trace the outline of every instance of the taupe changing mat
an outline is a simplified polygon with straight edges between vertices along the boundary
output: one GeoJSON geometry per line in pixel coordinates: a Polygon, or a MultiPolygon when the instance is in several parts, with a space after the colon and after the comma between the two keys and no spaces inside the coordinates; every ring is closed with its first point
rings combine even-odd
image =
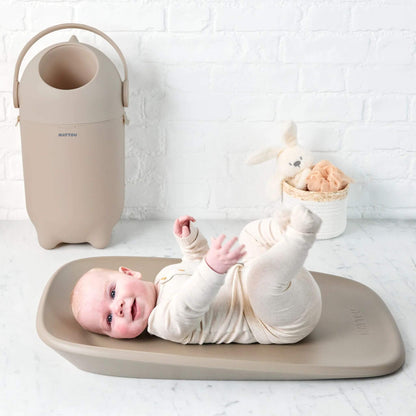
{"type": "Polygon", "coordinates": [[[140,257],[96,257],[77,260],[64,265],[52,276],[45,289],[39,304],[37,319],[37,331],[43,341],[80,369],[91,372],[117,376],[147,378],[248,380],[315,379],[371,377],[392,373],[402,366],[405,355],[402,339],[392,316],[381,298],[367,287],[351,280],[327,274],[312,272],[321,289],[323,301],[323,311],[321,319],[313,333],[299,343],[291,345],[228,344],[216,345],[183,345],[142,334],[139,338],[131,340],[119,340],[87,332],[80,327],[72,316],[70,305],[70,294],[77,279],[90,268],[99,267],[116,269],[122,265],[142,272],[144,277],[151,280],[163,266],[180,261],[176,259],[140,257]]]}

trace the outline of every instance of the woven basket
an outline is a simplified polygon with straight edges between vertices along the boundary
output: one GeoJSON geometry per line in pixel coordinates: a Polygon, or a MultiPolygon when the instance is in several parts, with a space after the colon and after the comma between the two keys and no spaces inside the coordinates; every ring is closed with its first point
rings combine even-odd
{"type": "Polygon", "coordinates": [[[299,190],[284,181],[282,188],[282,202],[290,208],[300,203],[304,205],[322,219],[322,225],[317,235],[317,239],[328,239],[333,238],[341,234],[345,231],[347,220],[347,200],[349,185],[342,190],[335,192],[316,192],[299,190]]]}

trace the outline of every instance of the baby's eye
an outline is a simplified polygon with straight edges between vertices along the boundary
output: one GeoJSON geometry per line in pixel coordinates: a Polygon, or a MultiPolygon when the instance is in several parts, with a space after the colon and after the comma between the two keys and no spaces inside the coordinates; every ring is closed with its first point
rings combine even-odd
{"type": "Polygon", "coordinates": [[[107,322],[110,326],[112,322],[112,314],[109,314],[107,317],[107,322]]]}
{"type": "Polygon", "coordinates": [[[300,160],[303,160],[302,156],[300,156],[300,160]]]}
{"type": "Polygon", "coordinates": [[[110,287],[110,291],[109,293],[111,298],[114,299],[115,297],[116,291],[116,287],[115,285],[111,285],[110,287]]]}
{"type": "Polygon", "coordinates": [[[289,162],[289,165],[292,166],[292,164],[293,163],[289,162]]]}

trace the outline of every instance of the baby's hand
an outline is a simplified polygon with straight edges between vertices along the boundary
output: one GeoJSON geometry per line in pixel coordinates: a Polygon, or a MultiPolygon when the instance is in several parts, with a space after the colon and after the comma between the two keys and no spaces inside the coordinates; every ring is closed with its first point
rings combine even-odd
{"type": "Polygon", "coordinates": [[[195,222],[194,218],[190,216],[184,216],[177,218],[174,223],[173,230],[176,236],[180,238],[184,238],[190,235],[190,221],[195,222]]]}
{"type": "Polygon", "coordinates": [[[206,262],[211,269],[218,273],[226,273],[230,267],[237,263],[239,259],[243,257],[247,253],[244,250],[244,244],[238,247],[231,251],[230,250],[237,240],[237,237],[232,238],[232,239],[222,246],[225,238],[224,233],[215,239],[213,237],[212,241],[211,246],[205,258],[206,262]]]}

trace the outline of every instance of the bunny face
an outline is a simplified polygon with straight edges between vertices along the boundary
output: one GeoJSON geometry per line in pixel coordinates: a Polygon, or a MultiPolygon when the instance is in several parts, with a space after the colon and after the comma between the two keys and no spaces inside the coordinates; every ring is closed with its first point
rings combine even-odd
{"type": "Polygon", "coordinates": [[[308,151],[298,146],[294,146],[285,148],[280,154],[277,160],[278,169],[282,176],[282,177],[287,178],[294,177],[298,173],[307,168],[312,167],[313,163],[313,158],[312,154],[308,151]]]}

